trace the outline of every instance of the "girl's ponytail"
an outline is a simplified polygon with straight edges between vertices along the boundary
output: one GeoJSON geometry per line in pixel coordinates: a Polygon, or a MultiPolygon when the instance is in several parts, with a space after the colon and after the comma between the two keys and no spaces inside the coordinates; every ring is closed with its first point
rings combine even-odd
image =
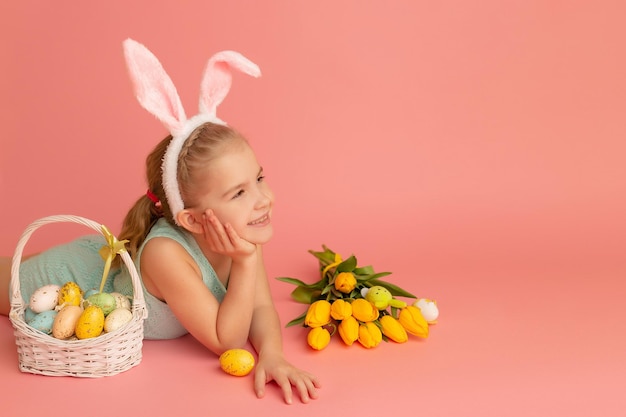
{"type": "Polygon", "coordinates": [[[123,222],[122,229],[119,235],[119,240],[128,240],[127,249],[133,260],[137,254],[138,249],[142,244],[151,228],[162,215],[160,210],[147,196],[141,196],[134,204],[128,212],[123,222]]]}

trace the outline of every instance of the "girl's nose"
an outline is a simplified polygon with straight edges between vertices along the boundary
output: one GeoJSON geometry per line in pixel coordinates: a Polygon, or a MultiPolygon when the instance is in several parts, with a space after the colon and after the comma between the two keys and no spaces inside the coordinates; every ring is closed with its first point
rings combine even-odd
{"type": "Polygon", "coordinates": [[[270,187],[265,187],[264,189],[260,189],[259,192],[257,202],[257,208],[263,208],[270,205],[273,200],[273,194],[269,188],[270,187]]]}

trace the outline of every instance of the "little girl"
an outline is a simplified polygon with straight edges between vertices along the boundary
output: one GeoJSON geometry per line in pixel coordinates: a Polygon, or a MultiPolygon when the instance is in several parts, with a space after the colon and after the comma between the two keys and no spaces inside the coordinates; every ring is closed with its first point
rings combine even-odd
{"type": "MultiPolygon", "coordinates": [[[[271,219],[274,198],[254,153],[244,137],[215,116],[216,107],[226,95],[230,86],[229,66],[257,76],[259,68],[239,54],[227,52],[216,55],[209,61],[202,84],[200,113],[190,119],[186,118],[174,87],[157,60],[145,47],[129,39],[124,44],[128,66],[140,103],[164,123],[172,133],[158,144],[147,159],[148,192],[140,197],[125,217],[119,240],[129,240],[127,247],[141,276],[148,314],[144,324],[144,334],[147,339],[170,339],[189,333],[217,355],[229,349],[243,347],[249,339],[259,356],[253,383],[257,397],[263,397],[266,383],[274,381],[282,388],[285,401],[291,404],[293,387],[305,403],[317,396],[318,381],[314,376],[291,365],[283,355],[280,322],[272,301],[263,258],[262,245],[271,239],[273,232],[271,219]]],[[[103,243],[101,236],[86,236],[68,244],[53,248],[22,262],[20,270],[21,290],[25,299],[38,287],[50,282],[51,276],[60,281],[74,280],[83,288],[97,288],[102,275],[102,260],[97,252],[103,243]]],[[[111,270],[105,289],[132,295],[131,278],[125,267],[118,267],[111,270]]],[[[9,258],[0,259],[0,313],[8,315],[9,258]]]]}

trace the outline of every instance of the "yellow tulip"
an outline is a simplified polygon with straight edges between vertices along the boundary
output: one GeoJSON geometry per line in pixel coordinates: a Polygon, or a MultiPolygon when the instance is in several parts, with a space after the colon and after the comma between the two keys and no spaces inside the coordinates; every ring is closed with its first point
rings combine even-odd
{"type": "Polygon", "coordinates": [[[386,316],[381,317],[379,321],[382,326],[382,333],[390,339],[398,343],[403,343],[407,341],[408,337],[407,332],[397,319],[389,315],[384,315],[386,316]]]}
{"type": "Polygon", "coordinates": [[[354,317],[350,316],[341,321],[338,327],[338,331],[341,338],[346,345],[351,346],[353,342],[357,340],[359,336],[359,325],[357,321],[354,317]]]}
{"type": "Polygon", "coordinates": [[[305,325],[314,328],[323,326],[330,323],[331,319],[330,315],[331,305],[328,301],[324,300],[318,300],[311,304],[308,309],[305,319],[305,325]]]}
{"type": "Polygon", "coordinates": [[[349,294],[356,286],[357,281],[353,273],[349,272],[341,272],[336,276],[334,284],[336,289],[342,293],[349,294]]]}
{"type": "Polygon", "coordinates": [[[359,333],[358,340],[360,344],[366,348],[372,348],[377,346],[382,340],[382,335],[381,331],[375,323],[371,322],[367,322],[359,326],[359,333]]]}
{"type": "Polygon", "coordinates": [[[348,317],[352,316],[352,307],[350,303],[342,299],[337,299],[332,303],[331,308],[331,316],[336,320],[343,320],[348,317]]]}
{"type": "Polygon", "coordinates": [[[368,322],[376,320],[379,316],[379,312],[372,303],[362,298],[358,298],[353,301],[351,306],[352,308],[352,315],[358,320],[362,322],[368,322]]]}
{"type": "Polygon", "coordinates": [[[330,334],[328,330],[322,327],[315,327],[310,330],[307,337],[307,341],[310,347],[316,350],[321,350],[325,348],[329,344],[330,340],[330,334]]]}
{"type": "Polygon", "coordinates": [[[401,325],[405,328],[407,332],[416,336],[424,338],[428,337],[429,331],[429,327],[427,322],[423,316],[419,308],[412,306],[407,306],[400,311],[399,317],[399,321],[401,325]]]}

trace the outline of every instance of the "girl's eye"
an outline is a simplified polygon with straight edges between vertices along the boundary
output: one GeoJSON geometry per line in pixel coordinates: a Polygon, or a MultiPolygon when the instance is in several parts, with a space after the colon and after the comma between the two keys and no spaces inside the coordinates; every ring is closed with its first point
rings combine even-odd
{"type": "Polygon", "coordinates": [[[242,190],[244,189],[240,190],[233,196],[233,200],[234,199],[241,197],[244,193],[244,190],[242,190]]]}
{"type": "Polygon", "coordinates": [[[263,182],[263,181],[265,178],[265,176],[260,176],[257,178],[257,182],[263,182]]]}

